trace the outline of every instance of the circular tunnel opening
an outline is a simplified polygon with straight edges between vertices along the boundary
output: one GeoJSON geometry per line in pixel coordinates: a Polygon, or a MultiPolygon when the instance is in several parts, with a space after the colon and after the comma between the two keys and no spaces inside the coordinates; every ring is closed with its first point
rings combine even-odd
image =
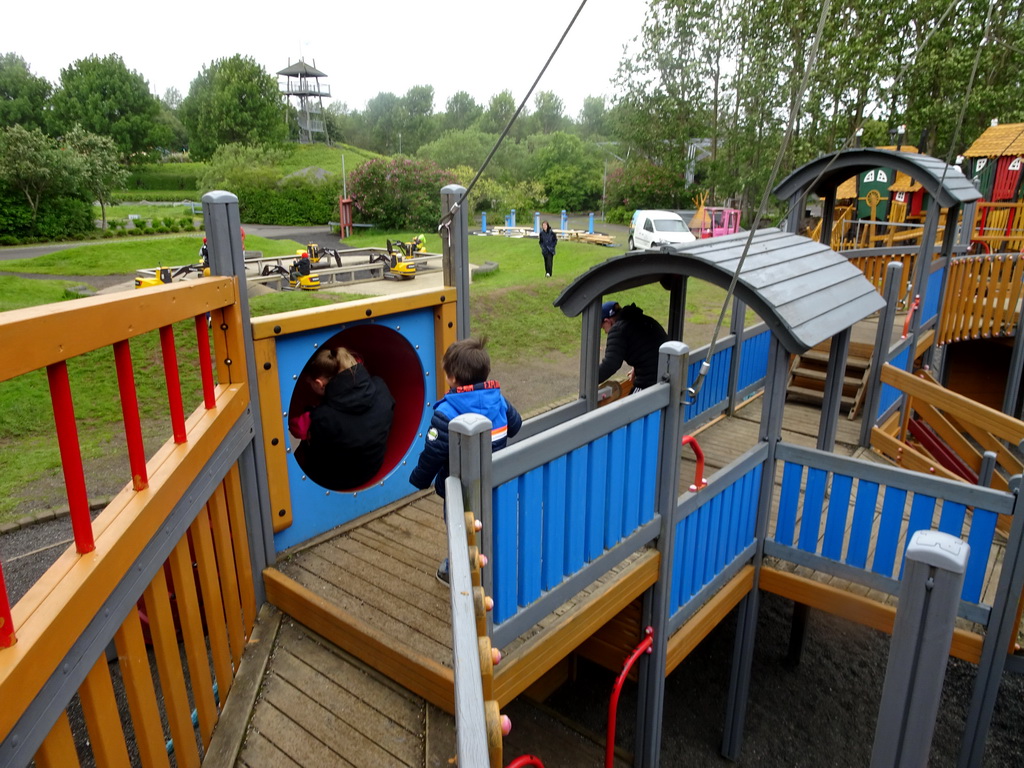
{"type": "MultiPolygon", "coordinates": [[[[401,460],[417,435],[425,400],[423,371],[416,351],[407,339],[398,332],[380,325],[366,324],[350,327],[338,333],[319,346],[332,348],[345,347],[362,363],[370,375],[380,377],[386,384],[395,402],[392,422],[381,467],[369,480],[359,486],[335,487],[329,482],[320,482],[309,475],[308,446],[303,442],[292,452],[309,480],[330,490],[343,491],[355,491],[374,485],[387,475],[401,460]]],[[[290,425],[295,417],[307,412],[320,403],[321,398],[312,387],[308,360],[294,388],[288,410],[290,425]]]]}

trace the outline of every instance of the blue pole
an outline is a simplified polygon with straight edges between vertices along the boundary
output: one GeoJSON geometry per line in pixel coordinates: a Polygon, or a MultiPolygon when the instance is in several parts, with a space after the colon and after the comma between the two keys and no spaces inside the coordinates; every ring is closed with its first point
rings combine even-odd
{"type": "Polygon", "coordinates": [[[567,229],[567,212],[563,209],[561,212],[561,227],[560,227],[563,231],[567,229]]]}
{"type": "Polygon", "coordinates": [[[481,214],[481,229],[483,234],[487,234],[487,214],[485,210],[481,214]]]}
{"type": "Polygon", "coordinates": [[[505,216],[505,226],[510,228],[511,224],[511,217],[508,213],[505,216]]]}
{"type": "Polygon", "coordinates": [[[539,212],[534,211],[534,222],[533,229],[535,233],[539,233],[540,229],[540,216],[539,212]]]}
{"type": "Polygon", "coordinates": [[[590,211],[589,216],[588,234],[594,234],[594,213],[590,211]]]}
{"type": "Polygon", "coordinates": [[[516,209],[512,208],[514,209],[511,209],[511,222],[510,226],[515,227],[516,225],[516,209]]]}

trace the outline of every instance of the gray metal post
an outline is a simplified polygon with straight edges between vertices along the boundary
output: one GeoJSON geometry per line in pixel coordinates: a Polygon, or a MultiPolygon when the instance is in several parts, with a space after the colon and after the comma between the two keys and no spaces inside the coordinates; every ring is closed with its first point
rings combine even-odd
{"type": "Polygon", "coordinates": [[[594,301],[585,308],[582,314],[582,331],[580,369],[580,384],[579,397],[586,401],[587,411],[597,409],[598,371],[601,358],[600,354],[601,334],[600,301],[594,301]]]}
{"type": "Polygon", "coordinates": [[[456,314],[456,332],[458,340],[470,336],[469,294],[470,274],[468,255],[468,219],[467,202],[463,198],[467,189],[459,185],[448,185],[441,189],[441,207],[442,223],[439,230],[442,242],[442,257],[443,277],[445,285],[454,286],[456,290],[457,305],[456,314]]]}
{"type": "Polygon", "coordinates": [[[903,268],[899,262],[893,262],[887,265],[884,292],[885,307],[879,312],[876,334],[875,347],[871,358],[867,389],[862,409],[862,420],[860,436],[860,446],[869,447],[871,430],[875,423],[881,390],[880,373],[882,365],[888,360],[889,342],[896,313],[903,268]]]}
{"type": "Polygon", "coordinates": [[[743,352],[743,342],[745,338],[745,321],[746,305],[738,298],[734,298],[730,325],[730,329],[734,342],[733,353],[731,357],[728,390],[727,415],[733,415],[738,405],[738,385],[743,352]]]}
{"type": "Polygon", "coordinates": [[[846,367],[852,330],[849,326],[832,337],[826,375],[817,442],[817,448],[831,452],[835,444],[838,418],[840,413],[845,382],[846,367]]]}
{"type": "MultiPolygon", "coordinates": [[[[923,227],[921,242],[915,267],[915,273],[912,277],[914,293],[919,297],[923,306],[927,294],[929,277],[932,265],[932,258],[937,234],[939,215],[939,206],[933,199],[923,227]]],[[[915,311],[911,319],[910,334],[914,336],[916,342],[921,325],[921,311],[915,311]]]]}
{"type": "Polygon", "coordinates": [[[1020,395],[1021,379],[1024,374],[1024,330],[1018,320],[1018,326],[1016,330],[1002,406],[1002,412],[1018,419],[1022,418],[1022,414],[1018,412],[1017,406],[1020,395]]]}
{"type": "MultiPolygon", "coordinates": [[[[458,478],[461,483],[465,510],[457,510],[457,514],[469,509],[484,526],[478,539],[481,553],[493,562],[493,524],[491,486],[491,449],[490,434],[492,425],[489,419],[481,415],[469,413],[458,416],[449,423],[449,475],[458,478]]],[[[486,595],[493,595],[493,568],[484,568],[481,573],[486,595]]],[[[488,635],[492,630],[492,619],[489,613],[487,619],[488,635]]]]}
{"type": "Polygon", "coordinates": [[[928,759],[970,547],[961,539],[938,531],[920,530],[914,533],[906,552],[905,564],[871,759],[872,768],[927,766],[928,759]]]}
{"type": "Polygon", "coordinates": [[[239,462],[246,519],[248,525],[257,604],[264,602],[265,596],[262,571],[276,556],[274,544],[266,469],[267,463],[265,454],[255,360],[254,345],[250,328],[250,314],[242,244],[240,235],[241,227],[237,196],[227,191],[212,191],[202,196],[202,203],[212,274],[232,276],[238,280],[238,301],[245,329],[242,335],[246,360],[246,380],[249,385],[250,409],[253,416],[253,430],[251,451],[247,451],[239,462]]]}
{"type": "Polygon", "coordinates": [[[752,590],[739,604],[721,753],[728,759],[737,761],[741,752],[746,710],[748,701],[759,607],[759,576],[771,507],[772,492],[775,474],[775,452],[780,439],[788,370],[788,355],[775,334],[771,335],[759,440],[768,443],[768,452],[762,472],[755,535],[758,544],[754,559],[754,582],[752,590]]]}
{"type": "Polygon", "coordinates": [[[682,410],[682,400],[689,348],[680,341],[668,341],[660,346],[659,379],[668,374],[670,389],[669,402],[663,419],[660,438],[658,484],[656,495],[657,511],[660,517],[658,547],[660,554],[659,577],[652,589],[650,622],[653,629],[653,642],[650,655],[641,658],[639,671],[640,683],[637,704],[636,739],[633,765],[653,768],[659,766],[664,704],[666,663],[674,540],[674,514],[677,507],[680,469],[682,410]]]}

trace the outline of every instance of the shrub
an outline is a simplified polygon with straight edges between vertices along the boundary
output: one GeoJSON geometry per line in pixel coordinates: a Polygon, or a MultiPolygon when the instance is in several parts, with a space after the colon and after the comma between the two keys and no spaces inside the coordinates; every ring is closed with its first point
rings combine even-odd
{"type": "Polygon", "coordinates": [[[455,180],[451,171],[444,171],[433,162],[400,157],[392,159],[381,158],[368,161],[354,170],[350,178],[350,191],[357,209],[368,222],[389,230],[435,228],[440,218],[440,189],[455,180]]]}

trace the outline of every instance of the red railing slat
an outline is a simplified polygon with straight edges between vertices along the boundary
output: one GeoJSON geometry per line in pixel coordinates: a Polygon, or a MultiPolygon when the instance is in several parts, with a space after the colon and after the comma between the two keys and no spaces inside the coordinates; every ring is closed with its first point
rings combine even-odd
{"type": "Polygon", "coordinates": [[[185,421],[174,335],[172,326],[165,326],[160,328],[160,335],[171,422],[174,442],[180,444],[187,442],[185,427],[185,421]]]}
{"type": "Polygon", "coordinates": [[[205,407],[210,410],[216,407],[216,401],[214,389],[213,369],[208,328],[208,317],[204,314],[195,317],[199,363],[205,407]]]}
{"type": "Polygon", "coordinates": [[[115,362],[132,480],[134,490],[139,491],[148,487],[148,476],[144,446],[129,341],[123,340],[113,343],[115,362]]]}
{"type": "Polygon", "coordinates": [[[77,553],[84,554],[94,550],[95,546],[81,454],[66,362],[62,361],[47,366],[47,374],[50,390],[55,424],[77,553]]]}
{"type": "Polygon", "coordinates": [[[6,648],[14,645],[16,639],[5,582],[3,574],[2,563],[0,563],[0,648],[6,648]]]}

